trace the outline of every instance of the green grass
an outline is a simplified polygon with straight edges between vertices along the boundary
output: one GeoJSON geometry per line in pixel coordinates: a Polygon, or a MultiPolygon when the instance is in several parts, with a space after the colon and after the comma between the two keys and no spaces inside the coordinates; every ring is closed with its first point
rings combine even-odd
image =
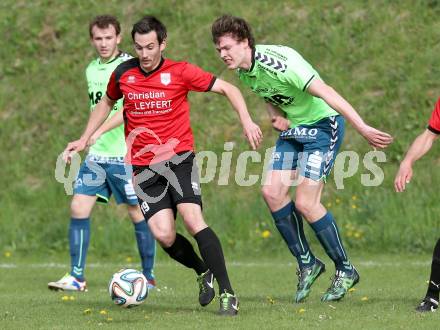
{"type": "Polygon", "coordinates": [[[413,311],[425,292],[429,269],[430,256],[400,255],[370,255],[357,256],[354,261],[361,275],[361,280],[356,289],[340,302],[330,303],[320,303],[320,297],[329,284],[333,269],[331,263],[327,258],[328,271],[317,281],[307,302],[299,305],[291,303],[296,283],[294,266],[289,258],[237,259],[229,258],[229,272],[234,287],[240,299],[240,315],[234,318],[222,318],[215,314],[218,307],[218,299],[205,308],[199,307],[197,300],[197,286],[194,273],[165,258],[155,265],[159,288],[151,293],[143,305],[129,310],[113,305],[107,293],[107,284],[111,274],[123,266],[137,267],[137,263],[129,264],[123,259],[111,260],[91,257],[87,273],[89,289],[88,293],[66,293],[49,291],[45,284],[60,277],[66,270],[65,266],[47,258],[18,260],[13,256],[1,259],[0,266],[0,325],[6,329],[78,329],[82,328],[133,329],[144,327],[155,329],[184,329],[207,328],[218,329],[299,328],[350,329],[354,327],[365,329],[424,329],[435,328],[439,321],[439,313],[418,314],[413,311]],[[73,297],[74,300],[63,300],[63,297],[73,297]]]}
{"type": "MultiPolygon", "coordinates": [[[[439,93],[440,59],[439,55],[440,1],[387,1],[317,1],[205,1],[199,0],[177,1],[172,0],[154,1],[98,1],[6,0],[0,3],[0,31],[3,41],[0,51],[0,139],[2,147],[0,185],[8,188],[0,190],[0,250],[23,254],[30,249],[52,254],[66,249],[66,228],[68,223],[70,196],[66,196],[62,185],[54,179],[55,160],[67,143],[80,135],[88,116],[87,95],[83,69],[95,55],[88,41],[88,23],[95,14],[109,13],[119,16],[123,26],[123,50],[132,51],[129,34],[132,24],[144,14],[155,14],[169,27],[168,47],[165,55],[176,60],[188,60],[231,82],[239,84],[233,72],[226,72],[213,47],[210,38],[210,25],[216,17],[226,12],[245,17],[253,26],[257,42],[289,45],[299,51],[320,73],[324,79],[351,102],[367,122],[394,135],[396,140],[387,151],[387,162],[383,165],[386,181],[379,187],[363,187],[360,183],[360,174],[369,172],[363,169],[356,175],[346,180],[344,190],[337,190],[331,179],[323,194],[323,201],[335,215],[347,246],[375,251],[429,251],[439,229],[440,205],[436,196],[440,173],[434,170],[438,164],[438,145],[415,168],[415,177],[407,193],[399,196],[393,192],[392,183],[399,161],[409,144],[423,129],[439,93]],[[351,227],[361,234],[357,239],[351,227]],[[357,196],[357,202],[353,204],[352,196],[357,196]]],[[[228,186],[218,186],[218,174],[214,181],[202,186],[206,219],[217,231],[227,251],[240,254],[249,241],[255,253],[283,251],[282,244],[261,240],[261,230],[274,230],[269,214],[259,192],[260,186],[240,187],[235,184],[232,170],[228,186]]],[[[192,118],[197,150],[212,150],[220,157],[225,140],[234,142],[233,166],[239,152],[248,149],[235,115],[226,100],[219,96],[194,92],[190,97],[192,105],[192,118]]],[[[101,227],[112,231],[101,230],[99,235],[93,234],[91,249],[105,254],[110,243],[117,251],[131,251],[133,243],[132,228],[120,224],[126,213],[113,206],[93,212],[94,234],[101,227]],[[117,236],[115,228],[125,233],[117,236]]],[[[262,101],[243,88],[248,106],[256,122],[262,127],[265,138],[261,152],[275,144],[276,134],[271,128],[262,101]]],[[[362,155],[370,149],[348,124],[343,150],[356,150],[362,155]]],[[[250,174],[261,174],[263,169],[261,164],[249,164],[250,174]]]]}
{"type": "MultiPolygon", "coordinates": [[[[415,176],[406,194],[393,193],[392,182],[399,162],[409,144],[423,129],[439,93],[440,59],[439,55],[440,1],[431,0],[275,1],[165,0],[161,1],[125,0],[89,1],[5,0],[0,3],[0,32],[3,41],[0,50],[0,167],[0,253],[0,328],[153,328],[342,328],[434,328],[438,323],[438,315],[417,315],[412,311],[425,291],[429,256],[420,257],[404,254],[419,251],[430,253],[440,228],[437,186],[440,181],[438,146],[415,165],[415,176]],[[387,162],[382,165],[386,178],[382,186],[365,188],[360,183],[360,175],[368,172],[361,165],[360,172],[344,181],[345,190],[337,190],[331,177],[323,195],[323,202],[335,215],[349,254],[381,252],[354,259],[362,276],[358,289],[339,304],[320,304],[319,297],[329,284],[329,273],[319,280],[308,302],[297,307],[291,303],[295,284],[294,267],[286,262],[292,259],[277,232],[259,192],[260,186],[240,187],[235,184],[232,170],[228,186],[218,186],[218,174],[212,183],[203,185],[205,219],[219,235],[230,264],[230,273],[241,300],[240,317],[233,319],[219,319],[215,314],[217,303],[202,309],[196,303],[196,284],[192,273],[168,261],[160,250],[157,271],[160,291],[153,292],[144,305],[133,310],[124,310],[112,305],[106,291],[107,282],[113,272],[126,264],[125,257],[137,255],[133,229],[123,208],[98,206],[92,216],[92,234],[88,264],[100,264],[87,270],[90,291],[85,294],[73,294],[74,301],[62,301],[63,294],[48,291],[45,284],[62,276],[66,269],[60,266],[42,267],[45,263],[69,260],[67,234],[70,198],[54,177],[56,159],[68,141],[77,138],[84,127],[88,114],[84,68],[95,55],[88,41],[88,22],[97,14],[110,13],[118,16],[123,26],[122,50],[131,51],[129,32],[132,24],[144,14],[156,14],[168,27],[169,35],[166,56],[178,60],[188,60],[224,79],[240,85],[233,73],[225,71],[211,43],[209,29],[213,19],[226,12],[245,17],[252,25],[258,43],[289,45],[299,51],[318,71],[324,79],[352,103],[367,122],[392,134],[396,140],[386,152],[387,162]],[[43,257],[28,257],[30,250],[43,257]],[[271,233],[266,239],[261,236],[266,230],[271,233]],[[100,310],[107,310],[109,315],[99,315],[100,310]],[[91,314],[83,315],[85,309],[92,309],[91,314]]],[[[233,166],[239,153],[247,148],[235,115],[226,101],[217,95],[191,94],[192,120],[197,150],[213,150],[220,158],[225,141],[234,142],[233,166]]],[[[272,146],[276,138],[265,113],[263,102],[243,89],[249,109],[265,136],[261,152],[272,146]]],[[[362,155],[370,149],[348,124],[342,150],[357,150],[362,155]]],[[[262,174],[262,163],[249,165],[249,174],[262,174]]],[[[309,226],[305,226],[314,251],[318,245],[309,226]]]]}

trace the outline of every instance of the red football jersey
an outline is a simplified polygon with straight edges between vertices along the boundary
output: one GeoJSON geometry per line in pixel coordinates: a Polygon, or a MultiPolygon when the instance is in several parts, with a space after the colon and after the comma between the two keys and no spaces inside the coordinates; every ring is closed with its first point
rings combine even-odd
{"type": "Polygon", "coordinates": [[[154,70],[148,73],[142,70],[136,57],[119,65],[112,74],[107,87],[107,96],[114,101],[124,96],[123,112],[124,110],[125,133],[128,150],[126,159],[128,163],[135,165],[148,165],[168,160],[177,153],[194,150],[194,142],[193,135],[190,125],[190,107],[187,97],[188,91],[209,91],[212,87],[216,78],[210,73],[204,71],[195,65],[185,62],[177,62],[167,59],[162,59],[158,67],[154,70]]]}
{"type": "Polygon", "coordinates": [[[431,115],[431,117],[429,121],[428,128],[431,131],[436,134],[440,134],[440,97],[437,101],[437,102],[431,115]]]}

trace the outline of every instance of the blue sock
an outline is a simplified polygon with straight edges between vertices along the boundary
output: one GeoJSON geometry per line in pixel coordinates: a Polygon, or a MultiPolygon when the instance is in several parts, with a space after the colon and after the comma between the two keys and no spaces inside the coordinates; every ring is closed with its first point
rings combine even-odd
{"type": "Polygon", "coordinates": [[[154,237],[150,231],[146,221],[145,220],[134,224],[135,233],[138,247],[139,254],[140,254],[143,272],[147,279],[154,279],[154,275],[153,271],[156,251],[156,246],[154,237]]]}
{"type": "Polygon", "coordinates": [[[291,200],[288,204],[279,210],[271,213],[276,226],[283,238],[292,254],[296,257],[300,269],[314,265],[316,258],[312,253],[304,234],[301,214],[296,209],[294,204],[291,200]]]}
{"type": "Polygon", "coordinates": [[[324,248],[329,257],[334,261],[336,269],[342,271],[350,273],[353,271],[353,267],[348,259],[347,255],[341,241],[338,229],[331,213],[327,212],[322,218],[315,222],[310,224],[315,232],[321,244],[324,248]]]}
{"type": "Polygon", "coordinates": [[[75,218],[71,218],[69,230],[69,240],[71,260],[71,272],[70,274],[82,282],[84,279],[84,271],[86,259],[87,252],[89,244],[90,236],[90,218],[79,219],[75,218]]]}

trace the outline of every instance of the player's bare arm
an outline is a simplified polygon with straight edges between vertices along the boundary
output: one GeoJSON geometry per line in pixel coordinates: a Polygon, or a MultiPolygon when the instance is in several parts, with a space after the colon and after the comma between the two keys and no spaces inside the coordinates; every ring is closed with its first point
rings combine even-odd
{"type": "Polygon", "coordinates": [[[353,107],[337,92],[335,90],[320,79],[314,79],[308,88],[308,92],[313,95],[322,99],[335,110],[346,118],[353,126],[373,147],[384,148],[388,146],[393,140],[392,136],[386,133],[376,129],[366,124],[353,107]]]}
{"type": "Polygon", "coordinates": [[[117,127],[118,127],[124,123],[123,114],[123,109],[122,109],[117,112],[110,118],[101,125],[92,135],[88,141],[88,146],[95,144],[101,135],[117,127]]]}
{"type": "Polygon", "coordinates": [[[270,103],[266,103],[266,108],[270,118],[273,128],[279,131],[283,131],[288,129],[290,125],[290,121],[286,118],[285,117],[285,113],[279,109],[279,108],[274,105],[270,103]]]}
{"type": "Polygon", "coordinates": [[[415,161],[416,161],[425,155],[431,148],[433,143],[438,137],[436,134],[427,129],[415,139],[401,163],[398,171],[395,178],[394,185],[396,192],[403,192],[410,181],[412,179],[413,173],[412,167],[415,161]]]}
{"type": "Polygon", "coordinates": [[[244,99],[241,93],[238,88],[231,84],[225,81],[217,78],[210,91],[226,96],[233,107],[238,114],[243,127],[244,133],[249,142],[251,146],[254,150],[259,146],[263,139],[263,135],[258,125],[253,122],[248,112],[246,104],[244,99]]]}
{"type": "Polygon", "coordinates": [[[88,122],[86,128],[79,140],[69,142],[63,153],[63,158],[65,162],[69,162],[72,154],[84,150],[90,137],[99,127],[105,120],[108,116],[116,101],[109,98],[105,95],[90,114],[88,122]]]}

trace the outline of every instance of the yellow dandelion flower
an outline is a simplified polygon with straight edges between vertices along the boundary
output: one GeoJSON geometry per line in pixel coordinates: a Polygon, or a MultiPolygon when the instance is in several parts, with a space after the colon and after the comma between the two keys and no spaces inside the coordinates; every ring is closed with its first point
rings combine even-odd
{"type": "Polygon", "coordinates": [[[328,208],[332,206],[332,203],[330,202],[329,201],[326,205],[328,208]]]}
{"type": "Polygon", "coordinates": [[[261,237],[263,238],[267,238],[271,236],[271,232],[269,230],[265,230],[261,233],[261,237]]]}
{"type": "Polygon", "coordinates": [[[351,288],[347,291],[351,293],[355,291],[357,290],[355,288],[351,288]]]}
{"type": "Polygon", "coordinates": [[[69,300],[74,301],[75,299],[75,297],[74,296],[70,296],[69,299],[69,300]]]}
{"type": "Polygon", "coordinates": [[[357,209],[357,205],[353,204],[351,205],[352,209],[357,209]]]}
{"type": "Polygon", "coordinates": [[[89,307],[87,310],[86,308],[83,312],[83,314],[87,314],[85,315],[90,314],[91,314],[92,311],[89,307]]]}
{"type": "Polygon", "coordinates": [[[6,251],[5,253],[4,251],[4,255],[6,258],[10,258],[12,255],[12,253],[10,251],[6,251]]]}
{"type": "Polygon", "coordinates": [[[109,313],[105,310],[101,310],[99,313],[102,315],[106,315],[109,313]]]}
{"type": "Polygon", "coordinates": [[[298,313],[303,313],[307,310],[303,308],[302,308],[298,310],[298,313]]]}
{"type": "Polygon", "coordinates": [[[361,232],[355,232],[354,235],[355,238],[360,238],[362,236],[361,232]]]}
{"type": "Polygon", "coordinates": [[[361,298],[361,301],[368,301],[368,297],[366,296],[365,296],[361,298]]]}
{"type": "Polygon", "coordinates": [[[267,296],[267,300],[270,304],[274,304],[275,302],[275,300],[271,297],[267,296]]]}
{"type": "Polygon", "coordinates": [[[63,295],[61,299],[63,300],[61,301],[68,301],[69,300],[69,296],[65,295],[64,296],[63,295]]]}
{"type": "Polygon", "coordinates": [[[335,200],[336,204],[338,204],[342,201],[338,198],[335,200]]]}
{"type": "Polygon", "coordinates": [[[126,261],[127,263],[131,263],[133,260],[133,258],[129,256],[130,257],[126,257],[126,261]]]}
{"type": "Polygon", "coordinates": [[[114,319],[110,317],[106,319],[108,320],[107,321],[111,322],[113,320],[114,319]]]}
{"type": "Polygon", "coordinates": [[[353,195],[352,198],[353,201],[357,200],[357,196],[355,195],[353,195]]]}

